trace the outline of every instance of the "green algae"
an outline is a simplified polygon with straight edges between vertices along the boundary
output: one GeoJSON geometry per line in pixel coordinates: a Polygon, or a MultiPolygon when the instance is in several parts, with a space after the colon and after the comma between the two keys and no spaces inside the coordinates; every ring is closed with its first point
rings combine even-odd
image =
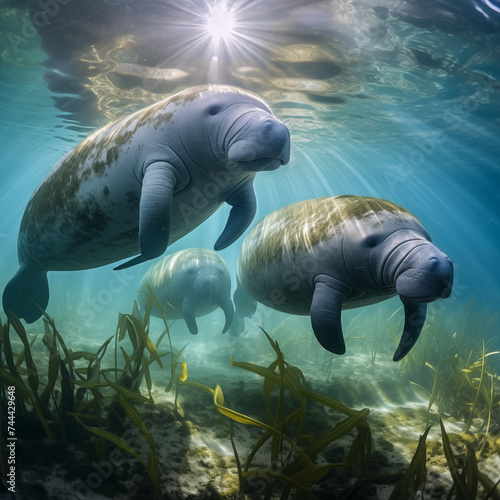
{"type": "MultiPolygon", "coordinates": [[[[351,498],[365,494],[370,475],[375,470],[373,436],[367,421],[369,409],[355,410],[311,390],[302,371],[285,360],[283,346],[264,332],[263,341],[271,346],[275,359],[265,366],[232,360],[233,368],[263,379],[259,418],[238,409],[243,401],[230,398],[234,406],[225,404],[223,387],[209,388],[188,379],[188,361],[183,358],[184,348],[178,351],[172,345],[168,325],[155,343],[150,342],[149,308],[142,315],[135,304],[131,314],[120,314],[115,334],[109,337],[96,352],[72,351],[66,347],[51,317],[44,315],[43,345],[49,354],[48,362],[40,366],[33,348],[39,345],[42,334],[30,338],[18,320],[12,318],[5,324],[1,323],[0,388],[3,403],[5,389],[12,381],[18,384],[19,411],[30,424],[38,421],[39,434],[49,435],[40,421],[44,418],[55,444],[84,435],[94,435],[97,455],[102,458],[110,447],[122,450],[137,461],[151,490],[150,498],[161,498],[159,447],[143,418],[154,405],[150,368],[153,364],[170,372],[167,390],[182,391],[183,385],[191,385],[210,391],[215,411],[231,440],[234,457],[229,459],[201,446],[186,453],[178,473],[193,475],[192,459],[211,476],[204,492],[215,498],[236,498],[243,493],[254,494],[258,490],[269,496],[314,498],[314,492],[332,480],[332,473],[346,478],[342,497],[351,498]],[[258,434],[248,456],[241,457],[238,426],[252,426],[258,434]],[[122,425],[134,428],[148,450],[122,438],[122,425]],[[322,426],[308,424],[314,417],[315,408],[328,409],[332,419],[323,419],[322,426]],[[111,367],[106,361],[114,347],[114,362],[111,367]],[[165,362],[165,356],[172,358],[171,371],[165,362]]],[[[467,494],[496,500],[499,496],[494,482],[481,472],[481,456],[499,452],[500,442],[495,436],[473,431],[483,410],[484,396],[492,390],[487,384],[489,379],[488,352],[486,347],[462,358],[473,370],[469,373],[457,364],[461,387],[471,382],[468,408],[470,412],[477,396],[472,423],[467,432],[446,434],[449,441],[446,453],[451,449],[458,478],[466,477],[467,494]]],[[[443,443],[427,439],[427,451],[423,449],[422,438],[419,444],[410,447],[418,457],[405,476],[419,482],[397,488],[390,499],[406,498],[401,491],[424,489],[425,460],[437,464],[441,470],[448,464],[443,443]]],[[[400,418],[400,411],[390,411],[387,416],[387,426],[401,429],[425,420],[425,406],[420,412],[412,408],[403,408],[406,418],[400,418]]],[[[184,424],[177,433],[187,438],[200,430],[183,417],[184,424]]],[[[434,373],[425,363],[419,373],[429,373],[428,381],[432,384],[434,373]]],[[[335,384],[345,388],[345,380],[335,377],[335,384]]],[[[470,414],[464,411],[461,416],[465,425],[470,414]]],[[[173,412],[178,417],[186,411],[181,408],[173,412]]],[[[390,477],[393,485],[399,473],[390,477]]],[[[494,410],[496,399],[490,398],[494,410]]]]}
{"type": "Polygon", "coordinates": [[[372,227],[382,226],[386,219],[401,221],[405,226],[426,232],[415,216],[399,205],[383,199],[348,195],[341,196],[318,198],[295,203],[282,208],[263,218],[247,235],[240,253],[241,265],[249,274],[281,262],[286,257],[290,262],[294,258],[300,259],[323,242],[336,238],[341,239],[344,225],[358,222],[363,223],[369,220],[372,227]]]}
{"type": "Polygon", "coordinates": [[[209,478],[206,488],[212,493],[212,497],[223,499],[239,498],[239,483],[237,474],[230,471],[235,466],[234,461],[230,461],[230,457],[221,456],[206,446],[201,446],[194,449],[189,449],[184,456],[179,467],[179,473],[188,475],[198,468],[204,469],[209,478]]]}
{"type": "Polygon", "coordinates": [[[268,367],[245,362],[232,361],[231,365],[263,377],[263,389],[264,403],[267,423],[225,406],[222,388],[218,385],[213,389],[198,383],[189,381],[182,383],[208,390],[212,394],[215,409],[228,431],[237,466],[241,495],[245,494],[245,486],[264,485],[266,498],[270,498],[278,486],[281,491],[280,498],[287,499],[294,489],[303,498],[316,498],[309,489],[335,467],[345,470],[347,474],[357,476],[356,482],[344,492],[346,499],[358,487],[365,472],[373,447],[373,441],[367,420],[369,409],[353,410],[339,402],[306,389],[306,380],[300,369],[286,362],[277,342],[262,330],[276,354],[276,359],[268,367]],[[327,428],[326,432],[317,436],[311,436],[306,431],[306,422],[309,406],[312,401],[344,416],[341,419],[327,428]],[[239,455],[234,429],[226,420],[227,418],[240,424],[252,426],[260,429],[262,433],[247,457],[244,466],[239,455]],[[350,434],[353,430],[357,432],[343,461],[335,463],[316,463],[317,458],[323,450],[333,442],[350,434]],[[264,469],[252,465],[257,453],[269,452],[269,467],[264,469]],[[272,401],[277,391],[277,400],[275,405],[272,401]]]}
{"type": "Polygon", "coordinates": [[[426,424],[429,424],[434,407],[442,415],[448,415],[463,423],[463,433],[469,433],[474,429],[482,431],[482,445],[478,448],[481,455],[488,442],[493,412],[500,407],[500,394],[498,390],[498,376],[490,362],[491,357],[500,355],[500,351],[491,350],[485,342],[470,334],[474,322],[465,320],[460,328],[449,322],[440,322],[434,319],[427,325],[419,342],[410,353],[407,360],[403,360],[402,373],[410,377],[410,382],[428,397],[428,411],[426,424]]]}
{"type": "Polygon", "coordinates": [[[130,454],[142,464],[150,479],[152,498],[159,498],[159,468],[156,444],[138,408],[142,405],[153,405],[150,365],[154,362],[163,369],[162,358],[173,353],[168,328],[160,337],[154,346],[149,337],[150,310],[141,315],[135,303],[132,314],[120,314],[115,334],[107,339],[95,353],[82,351],[73,352],[67,348],[53,320],[44,312],[44,333],[43,342],[49,353],[47,372],[44,378],[31,353],[36,336],[29,343],[26,331],[19,320],[12,314],[4,325],[0,320],[0,335],[3,354],[0,358],[0,390],[2,394],[2,413],[8,387],[15,386],[17,398],[16,421],[18,426],[31,425],[37,422],[52,441],[69,441],[80,438],[78,427],[96,436],[96,452],[99,457],[105,455],[108,442],[130,454]],[[145,460],[138,451],[119,435],[125,421],[129,422],[139,431],[150,449],[145,460]],[[103,358],[113,339],[115,343],[115,365],[110,367],[104,366],[103,358]],[[10,339],[11,328],[17,333],[23,346],[22,352],[13,352],[10,339]],[[159,352],[158,348],[164,336],[168,337],[170,350],[159,352]],[[120,344],[126,337],[133,349],[128,351],[120,344]],[[140,387],[144,382],[148,397],[141,394],[140,387]]]}
{"type": "MultiPolygon", "coordinates": [[[[433,460],[446,461],[453,483],[446,498],[455,498],[459,500],[475,500],[478,496],[482,487],[485,498],[500,499],[499,481],[495,484],[483,473],[479,469],[476,451],[467,440],[456,434],[448,434],[442,419],[440,418],[441,442],[435,441],[430,444],[430,454],[433,460]],[[462,445],[462,451],[453,451],[459,449],[458,445],[462,445]]],[[[426,440],[431,426],[429,426],[421,437],[416,451],[404,476],[391,493],[389,500],[406,500],[415,496],[419,490],[423,496],[427,473],[426,469],[427,455],[427,449],[426,440]]]]}

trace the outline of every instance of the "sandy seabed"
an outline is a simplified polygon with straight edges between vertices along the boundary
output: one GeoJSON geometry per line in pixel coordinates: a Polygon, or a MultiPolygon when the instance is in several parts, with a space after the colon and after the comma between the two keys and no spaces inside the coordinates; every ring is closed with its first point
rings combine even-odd
{"type": "MultiPolygon", "coordinates": [[[[365,476],[356,490],[344,497],[356,479],[347,477],[343,469],[332,470],[309,489],[319,499],[340,498],[386,500],[408,467],[420,437],[429,422],[433,425],[427,439],[427,478],[423,497],[420,491],[408,498],[446,499],[453,483],[443,454],[438,414],[433,410],[428,414],[428,402],[411,384],[400,380],[398,365],[382,354],[372,366],[368,357],[347,355],[335,359],[328,382],[323,374],[316,376],[313,363],[306,376],[310,390],[338,400],[354,409],[370,408],[368,420],[374,442],[374,449],[365,476]]],[[[161,496],[166,499],[209,499],[264,498],[267,487],[272,489],[271,498],[280,498],[282,488],[278,479],[265,475],[256,475],[246,479],[244,495],[240,497],[236,463],[228,432],[215,410],[211,393],[198,387],[179,385],[177,410],[174,406],[175,390],[165,393],[166,371],[154,371],[153,406],[137,405],[156,444],[159,462],[161,496]]],[[[19,429],[16,460],[16,493],[14,497],[2,491],[0,499],[24,498],[29,499],[101,500],[108,499],[120,500],[152,498],[144,467],[138,460],[114,445],[108,445],[98,458],[94,436],[83,433],[77,444],[50,443],[47,438],[31,441],[19,429]]],[[[188,380],[213,388],[218,384],[223,389],[226,407],[266,422],[262,391],[262,378],[230,365],[230,360],[217,360],[217,370],[210,363],[210,358],[191,358],[188,380]]],[[[500,417],[498,411],[492,417],[488,445],[478,458],[479,470],[495,482],[500,478],[500,417]]],[[[235,442],[242,465],[263,431],[257,427],[231,422],[235,442]]],[[[344,416],[315,403],[308,408],[308,431],[324,433],[344,416]]],[[[344,462],[355,433],[351,433],[326,447],[317,457],[316,464],[344,462]]],[[[121,430],[121,437],[134,447],[146,464],[149,446],[136,427],[127,421],[121,430]]],[[[270,446],[265,444],[255,457],[250,470],[270,470],[270,446]]],[[[444,424],[450,436],[463,431],[464,423],[443,415],[444,424]]],[[[467,439],[473,447],[479,447],[481,433],[470,432],[467,439]]],[[[288,498],[305,498],[292,489],[288,498]]],[[[480,487],[477,498],[486,498],[486,494],[480,487]]],[[[463,445],[453,447],[458,454],[464,451],[463,445]]]]}

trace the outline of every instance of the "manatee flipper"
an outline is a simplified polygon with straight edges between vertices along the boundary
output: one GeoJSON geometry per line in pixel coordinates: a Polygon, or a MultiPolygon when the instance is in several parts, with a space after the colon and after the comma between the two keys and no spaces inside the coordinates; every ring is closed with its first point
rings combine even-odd
{"type": "Polygon", "coordinates": [[[191,334],[195,335],[198,333],[198,329],[195,317],[196,302],[192,296],[186,295],[183,300],[182,305],[182,314],[189,330],[191,334]]]}
{"type": "Polygon", "coordinates": [[[231,325],[233,321],[234,315],[234,310],[233,303],[228,295],[222,298],[218,304],[224,312],[225,318],[225,324],[222,333],[224,334],[228,330],[231,325]]]}
{"type": "Polygon", "coordinates": [[[256,209],[256,199],[253,187],[253,179],[240,186],[224,200],[233,207],[230,212],[225,228],[214,245],[215,250],[222,250],[231,244],[239,238],[251,223],[255,215],[256,209]]]}
{"type": "Polygon", "coordinates": [[[245,318],[237,313],[235,313],[235,315],[231,324],[230,331],[230,335],[235,337],[239,337],[243,332],[245,328],[245,318]]]}
{"type": "Polygon", "coordinates": [[[320,275],[315,280],[315,285],[310,312],[312,328],[318,341],[325,349],[336,354],[344,354],[346,350],[342,329],[341,320],[341,313],[343,301],[349,292],[349,288],[343,283],[330,277],[320,275]]]}
{"type": "Polygon", "coordinates": [[[146,259],[153,259],[163,254],[168,245],[171,227],[171,218],[173,195],[177,182],[174,168],[167,162],[156,162],[146,168],[143,179],[139,211],[139,240],[142,256],[146,259]]]}
{"type": "Polygon", "coordinates": [[[249,318],[254,315],[257,307],[257,302],[238,281],[237,287],[233,295],[233,300],[237,311],[241,316],[249,318]]]}
{"type": "Polygon", "coordinates": [[[401,298],[404,306],[405,318],[405,322],[402,337],[393,358],[394,361],[398,361],[407,355],[416,342],[420,334],[426,319],[427,304],[423,302],[417,302],[409,299],[401,298]]]}
{"type": "Polygon", "coordinates": [[[144,262],[146,262],[147,259],[146,259],[141,255],[138,256],[112,269],[116,271],[117,271],[129,268],[144,262]]]}
{"type": "Polygon", "coordinates": [[[155,258],[163,254],[168,245],[170,235],[173,194],[178,181],[175,168],[170,163],[158,161],[147,166],[143,177],[139,211],[139,242],[141,251],[140,255],[113,269],[122,270],[155,258]]]}
{"type": "Polygon", "coordinates": [[[21,265],[20,269],[9,282],[6,287],[3,294],[3,308],[8,317],[11,312],[19,318],[23,318],[28,323],[32,323],[42,316],[42,312],[39,307],[45,310],[48,304],[49,298],[49,289],[47,277],[47,271],[35,268],[25,265],[21,265]]]}
{"type": "Polygon", "coordinates": [[[245,317],[250,318],[255,313],[257,306],[257,302],[238,281],[236,290],[233,295],[233,299],[235,307],[235,315],[231,325],[230,334],[234,336],[239,336],[244,330],[245,317]]]}

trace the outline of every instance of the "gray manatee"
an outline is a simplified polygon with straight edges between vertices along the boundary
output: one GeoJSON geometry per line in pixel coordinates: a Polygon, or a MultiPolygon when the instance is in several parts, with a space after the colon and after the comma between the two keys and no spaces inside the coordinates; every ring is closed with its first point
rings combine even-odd
{"type": "Polygon", "coordinates": [[[18,256],[20,268],[3,291],[3,306],[7,315],[11,312],[31,323],[42,315],[35,303],[45,310],[49,299],[47,271],[81,270],[102,266],[137,255],[134,259],[116,268],[121,269],[161,256],[168,246],[193,230],[226,202],[232,207],[226,226],[215,244],[215,250],[223,249],[232,243],[245,231],[255,215],[256,201],[252,183],[257,172],[273,170],[290,161],[290,136],[287,127],[277,119],[262,100],[240,89],[224,86],[209,85],[185,90],[96,131],[65,155],[49,172],[37,188],[28,203],[22,219],[18,240],[18,256]]]}
{"type": "Polygon", "coordinates": [[[402,337],[393,359],[397,362],[408,353],[417,340],[425,321],[428,302],[450,296],[453,279],[453,265],[449,258],[432,244],[430,236],[420,222],[407,210],[387,200],[357,196],[339,196],[308,200],[287,206],[265,217],[246,235],[239,253],[237,268],[237,288],[233,297],[237,313],[230,332],[238,334],[242,327],[243,317],[252,315],[258,301],[277,310],[291,314],[310,315],[313,330],[317,339],[324,348],[336,354],[344,354],[345,348],[341,324],[341,310],[378,303],[398,294],[404,304],[405,322],[402,337]]]}
{"type": "MultiPolygon", "coordinates": [[[[195,318],[209,314],[219,307],[223,310],[226,319],[222,334],[227,331],[233,320],[234,308],[230,297],[231,287],[231,281],[229,271],[225,262],[219,255],[212,251],[204,249],[195,248],[180,251],[164,257],[158,262],[151,266],[141,281],[138,292],[138,301],[141,308],[145,310],[148,303],[148,296],[152,292],[162,308],[162,312],[167,319],[183,318],[192,334],[198,334],[198,329],[195,318]]],[[[152,307],[151,314],[160,318],[160,313],[156,307],[152,307]]]]}

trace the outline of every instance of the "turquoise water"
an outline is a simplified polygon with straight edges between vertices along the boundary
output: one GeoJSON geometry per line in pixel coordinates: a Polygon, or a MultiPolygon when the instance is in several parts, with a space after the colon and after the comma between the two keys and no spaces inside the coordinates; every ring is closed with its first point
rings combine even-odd
{"type": "MultiPolygon", "coordinates": [[[[260,94],[292,131],[292,162],[275,172],[259,174],[254,182],[259,204],[255,222],[273,210],[299,200],[328,195],[353,194],[386,198],[403,206],[420,218],[435,242],[455,263],[455,287],[448,305],[443,305],[445,315],[474,296],[478,305],[497,312],[499,297],[499,161],[498,12],[492,5],[442,2],[428,8],[411,4],[361,2],[357,7],[348,2],[330,5],[326,2],[296,2],[291,10],[278,5],[260,25],[256,20],[267,8],[260,1],[233,4],[236,37],[212,46],[201,36],[208,9],[201,3],[191,14],[178,8],[175,16],[184,19],[187,44],[184,51],[171,41],[182,37],[182,23],[175,26],[176,37],[168,30],[171,11],[166,3],[155,8],[165,12],[165,28],[160,31],[158,18],[144,8],[138,22],[111,1],[106,8],[121,12],[107,38],[104,19],[89,3],[90,25],[81,17],[79,30],[88,33],[88,39],[78,39],[68,27],[73,4],[46,9],[51,23],[46,25],[36,5],[30,11],[3,6],[2,94],[3,188],[0,234],[1,254],[0,289],[4,286],[16,268],[16,236],[23,210],[33,190],[56,160],[97,126],[174,91],[204,81],[235,84],[260,94]],[[163,49],[149,47],[143,24],[152,22],[152,33],[174,45],[163,49]],[[148,78],[158,69],[174,68],[183,76],[148,78]],[[30,17],[41,26],[42,39],[28,28],[30,17]],[[278,30],[272,18],[283,18],[278,30]]],[[[50,273],[52,297],[48,311],[72,307],[88,318],[130,307],[137,283],[147,264],[130,270],[117,286],[110,266],[86,272],[50,273]],[[86,297],[95,297],[104,286],[121,292],[101,292],[98,305],[87,307],[86,297]]],[[[225,206],[201,227],[170,247],[171,252],[195,246],[211,248],[228,215],[225,206]]],[[[221,253],[233,271],[241,240],[221,253]]]]}
{"type": "MultiPolygon", "coordinates": [[[[0,2],[0,118],[2,195],[0,199],[0,292],[17,269],[17,232],[28,198],[54,163],[94,129],[187,87],[209,82],[237,85],[261,96],[291,131],[292,153],[290,164],[256,176],[257,214],[251,226],[269,213],[291,203],[317,197],[351,194],[384,198],[401,205],[418,217],[436,244],[454,262],[455,278],[452,296],[429,305],[429,318],[437,319],[450,329],[469,328],[469,335],[487,342],[489,350],[500,350],[499,324],[500,276],[500,5],[490,0],[408,2],[390,1],[228,1],[226,7],[234,12],[233,32],[218,42],[205,31],[210,12],[208,1],[180,2],[157,1],[139,2],[50,1],[42,6],[36,2],[0,2]]],[[[85,271],[49,273],[51,299],[47,310],[74,349],[94,349],[115,332],[118,314],[131,312],[139,283],[150,264],[145,263],[121,272],[112,271],[113,265],[85,271]]],[[[180,321],[171,328],[179,347],[190,341],[190,358],[209,365],[205,353],[218,351],[218,335],[225,320],[220,310],[200,320],[200,333],[195,341],[180,321]]],[[[229,214],[227,205],[191,233],[168,248],[169,253],[192,247],[212,248],[229,214]]],[[[382,324],[401,305],[395,298],[386,304],[344,314],[344,327],[355,336],[368,334],[362,324],[382,324]]],[[[251,324],[296,334],[312,335],[306,319],[295,320],[261,310],[251,324]]],[[[231,270],[234,288],[236,262],[243,237],[220,253],[231,270]]],[[[371,344],[352,341],[346,345],[350,354],[372,356],[371,344]]],[[[388,361],[394,351],[395,339],[383,333],[381,337],[388,361]]],[[[234,344],[244,357],[249,351],[242,338],[234,344]]],[[[304,368],[314,373],[314,360],[303,360],[304,368]]],[[[231,338],[220,341],[226,353],[231,351],[231,338]]],[[[289,357],[301,363],[299,347],[289,357]]],[[[42,327],[36,322],[27,332],[35,333],[42,327]]]]}

